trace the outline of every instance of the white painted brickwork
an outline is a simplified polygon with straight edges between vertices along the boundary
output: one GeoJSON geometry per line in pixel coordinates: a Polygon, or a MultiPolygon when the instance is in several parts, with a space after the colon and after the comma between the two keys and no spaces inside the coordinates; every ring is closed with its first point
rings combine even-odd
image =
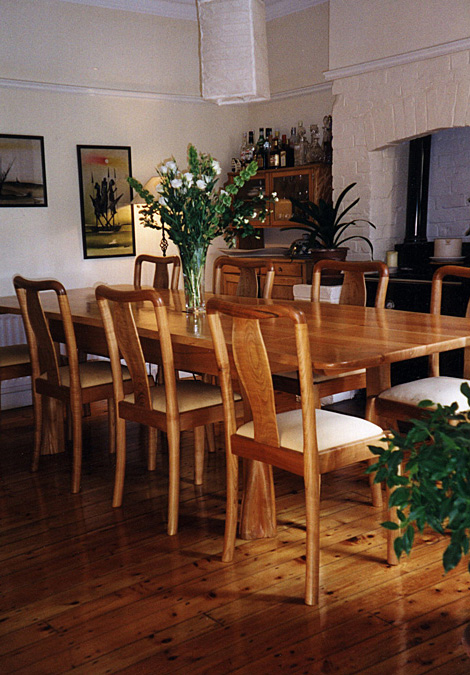
{"type": "MultiPolygon", "coordinates": [[[[333,183],[335,196],[350,182],[357,182],[354,195],[361,197],[357,209],[352,215],[372,221],[377,225],[377,231],[365,226],[359,233],[368,235],[374,244],[374,258],[385,260],[385,253],[404,238],[406,207],[406,183],[408,163],[408,148],[404,141],[430,133],[434,133],[431,166],[432,197],[429,204],[429,239],[441,236],[462,236],[470,224],[470,206],[466,200],[470,195],[470,71],[470,50],[460,52],[336,79],[333,84],[333,92],[336,96],[333,112],[333,183]],[[454,138],[450,131],[442,131],[464,126],[454,138]]],[[[360,243],[351,242],[350,259],[368,258],[366,247],[360,243]]]]}

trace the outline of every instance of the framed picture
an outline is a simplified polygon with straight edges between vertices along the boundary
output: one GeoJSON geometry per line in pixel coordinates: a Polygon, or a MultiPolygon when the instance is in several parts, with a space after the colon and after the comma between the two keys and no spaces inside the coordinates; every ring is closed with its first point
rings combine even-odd
{"type": "Polygon", "coordinates": [[[47,195],[45,170],[44,137],[40,136],[14,135],[10,134],[0,134],[0,207],[42,207],[47,206],[47,195]]]}
{"type": "Polygon", "coordinates": [[[96,258],[135,255],[134,213],[131,203],[133,197],[132,190],[126,180],[131,174],[131,149],[127,146],[89,146],[77,145],[80,192],[83,246],[85,258],[96,258]]]}

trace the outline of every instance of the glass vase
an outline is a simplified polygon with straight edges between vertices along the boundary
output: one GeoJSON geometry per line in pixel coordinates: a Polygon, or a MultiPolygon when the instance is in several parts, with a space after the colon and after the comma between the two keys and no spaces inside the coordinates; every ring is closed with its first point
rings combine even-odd
{"type": "Polygon", "coordinates": [[[193,247],[186,249],[180,246],[180,254],[183,274],[186,312],[196,314],[201,313],[205,311],[205,267],[207,252],[207,247],[193,247]]]}

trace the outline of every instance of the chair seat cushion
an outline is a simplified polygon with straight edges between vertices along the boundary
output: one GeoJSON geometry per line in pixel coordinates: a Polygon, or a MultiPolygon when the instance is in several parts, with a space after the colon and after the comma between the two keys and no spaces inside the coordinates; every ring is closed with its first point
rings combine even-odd
{"type": "MultiPolygon", "coordinates": [[[[364,419],[324,410],[316,410],[317,440],[319,452],[326,451],[337,446],[374,439],[378,436],[384,436],[382,428],[364,419]]],[[[294,410],[278,414],[277,419],[281,446],[294,450],[303,452],[302,410],[294,410]]],[[[237,429],[237,435],[253,438],[254,434],[253,422],[249,422],[237,429]]]]}
{"type": "MultiPolygon", "coordinates": [[[[352,371],[345,371],[327,375],[314,374],[313,379],[314,383],[319,383],[337,379],[343,377],[360,375],[365,373],[365,369],[360,369],[352,371]]],[[[278,376],[298,380],[298,375],[297,371],[292,371],[288,372],[284,372],[278,374],[280,375],[278,376]]]]}
{"type": "MultiPolygon", "coordinates": [[[[112,383],[112,375],[110,363],[107,361],[88,361],[79,364],[79,370],[81,387],[85,388],[112,383]]],[[[68,366],[61,366],[59,369],[61,385],[65,386],[70,386],[70,372],[68,366]]],[[[123,379],[130,380],[130,374],[127,368],[122,365],[123,379]]],[[[42,379],[46,376],[41,375],[42,379]]]]}
{"type": "Polygon", "coordinates": [[[394,386],[382,392],[378,398],[384,400],[416,406],[423,400],[430,400],[443,406],[450,405],[454,402],[458,403],[459,409],[466,411],[469,407],[467,398],[461,393],[460,388],[463,382],[467,382],[470,386],[470,381],[463,379],[445,376],[439,376],[437,377],[430,377],[394,386]]]}
{"type": "Polygon", "coordinates": [[[12,366],[16,365],[25,364],[30,362],[29,350],[27,344],[15,344],[17,345],[0,346],[0,367],[12,366]]]}
{"type": "MultiPolygon", "coordinates": [[[[222,397],[220,387],[197,380],[188,380],[176,382],[179,413],[183,413],[201,408],[210,407],[216,405],[222,405],[222,397]]],[[[160,385],[150,389],[151,393],[153,409],[160,412],[166,413],[166,394],[164,385],[160,385]]],[[[134,398],[132,393],[124,398],[127,401],[133,402],[134,398]]],[[[234,400],[241,400],[241,395],[234,393],[234,400]]]]}

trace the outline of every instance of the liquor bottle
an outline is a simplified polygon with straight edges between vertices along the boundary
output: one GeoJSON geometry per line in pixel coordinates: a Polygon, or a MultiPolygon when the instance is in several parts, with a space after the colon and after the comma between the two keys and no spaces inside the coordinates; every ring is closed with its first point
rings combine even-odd
{"type": "Polygon", "coordinates": [[[266,130],[266,134],[264,143],[263,148],[263,168],[268,169],[270,168],[271,141],[272,133],[272,129],[267,127],[266,130]]]}
{"type": "Polygon", "coordinates": [[[295,166],[306,164],[308,151],[308,142],[306,136],[306,131],[303,126],[303,122],[299,120],[297,131],[298,135],[297,142],[294,147],[294,162],[295,166]]]}
{"type": "Polygon", "coordinates": [[[320,133],[317,124],[310,125],[311,138],[311,142],[309,146],[309,153],[307,159],[309,163],[324,162],[324,153],[319,143],[320,133]]]}
{"type": "Polygon", "coordinates": [[[257,162],[259,168],[263,168],[264,164],[264,145],[265,141],[264,132],[264,128],[259,128],[259,135],[258,140],[256,145],[255,158],[257,162]]]}
{"type": "Polygon", "coordinates": [[[246,166],[247,162],[247,150],[248,152],[247,134],[245,131],[242,136],[242,143],[241,143],[239,156],[242,167],[246,166]]]}
{"type": "Polygon", "coordinates": [[[323,145],[324,161],[328,164],[332,164],[332,115],[326,115],[323,119],[323,145]]]}
{"type": "Polygon", "coordinates": [[[270,168],[279,168],[280,164],[280,158],[279,135],[279,131],[276,132],[272,145],[270,157],[270,168]]]}
{"type": "Polygon", "coordinates": [[[282,137],[280,149],[280,159],[279,164],[280,168],[283,168],[287,166],[287,155],[288,149],[287,138],[285,134],[283,134],[282,137]]]}
{"type": "Polygon", "coordinates": [[[254,132],[254,131],[249,131],[248,134],[247,158],[247,164],[249,164],[254,159],[255,155],[254,132]]]}

